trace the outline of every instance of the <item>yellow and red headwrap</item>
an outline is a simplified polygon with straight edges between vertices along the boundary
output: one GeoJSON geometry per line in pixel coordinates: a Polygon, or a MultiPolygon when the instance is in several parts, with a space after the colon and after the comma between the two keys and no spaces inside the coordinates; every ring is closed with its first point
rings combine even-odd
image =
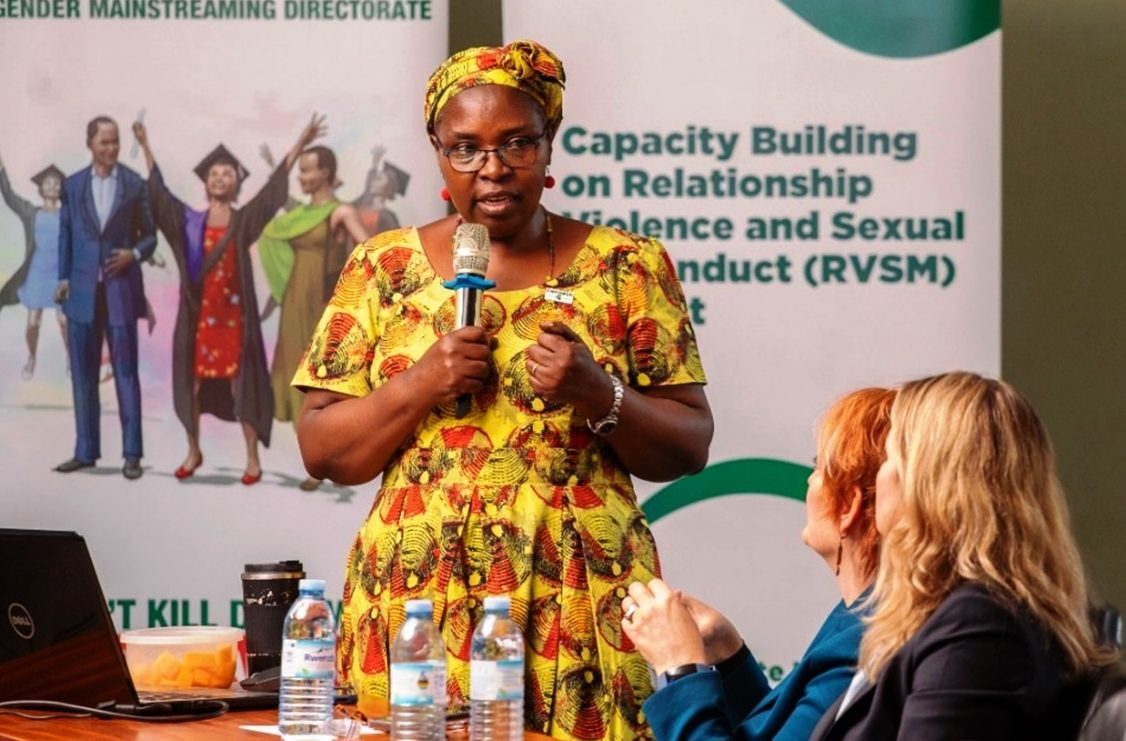
{"type": "Polygon", "coordinates": [[[565,76],[562,63],[550,50],[532,40],[517,40],[503,47],[476,47],[457,52],[444,62],[431,76],[428,82],[424,107],[427,130],[432,132],[437,117],[449,101],[460,92],[475,86],[492,84],[513,87],[533,97],[543,109],[551,130],[556,131],[562,118],[562,101],[565,76]]]}

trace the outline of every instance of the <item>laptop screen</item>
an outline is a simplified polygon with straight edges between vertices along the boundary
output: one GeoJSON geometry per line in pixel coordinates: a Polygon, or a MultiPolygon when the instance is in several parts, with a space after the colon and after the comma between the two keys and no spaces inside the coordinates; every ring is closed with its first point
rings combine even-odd
{"type": "Polygon", "coordinates": [[[74,532],[39,531],[0,529],[0,700],[52,700],[94,707],[103,702],[132,703],[137,700],[112,621],[84,539],[74,532]]]}

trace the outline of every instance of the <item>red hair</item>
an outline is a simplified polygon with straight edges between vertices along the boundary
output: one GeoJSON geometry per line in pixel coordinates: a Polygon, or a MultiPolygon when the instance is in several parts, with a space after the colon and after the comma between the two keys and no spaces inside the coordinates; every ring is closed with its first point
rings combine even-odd
{"type": "Polygon", "coordinates": [[[818,439],[818,458],[829,511],[838,519],[850,506],[854,492],[859,491],[862,497],[858,527],[848,536],[857,543],[860,563],[865,577],[872,577],[879,560],[879,537],[875,524],[875,487],[877,474],[886,456],[885,443],[890,427],[891,408],[896,396],[896,390],[881,388],[865,388],[847,394],[832,405],[823,418],[818,439]]]}

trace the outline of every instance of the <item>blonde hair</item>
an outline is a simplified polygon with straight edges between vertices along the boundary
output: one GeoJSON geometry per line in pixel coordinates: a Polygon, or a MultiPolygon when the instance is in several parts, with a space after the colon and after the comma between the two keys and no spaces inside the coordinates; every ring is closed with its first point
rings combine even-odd
{"type": "Polygon", "coordinates": [[[890,439],[898,449],[902,498],[897,521],[884,533],[879,570],[872,599],[875,606],[861,644],[860,665],[873,680],[948,595],[965,581],[981,584],[1016,610],[1027,609],[1059,643],[1072,676],[1114,658],[1097,646],[1088,613],[1088,593],[1080,556],[1070,531],[1069,514],[1055,468],[1053,449],[1044,426],[1027,400],[1006,383],[958,371],[904,384],[892,406],[890,439]]]}

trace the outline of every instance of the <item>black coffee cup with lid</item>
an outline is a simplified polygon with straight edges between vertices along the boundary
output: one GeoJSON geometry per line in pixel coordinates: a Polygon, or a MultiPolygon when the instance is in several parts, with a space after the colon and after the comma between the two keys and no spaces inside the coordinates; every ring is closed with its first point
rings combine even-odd
{"type": "Polygon", "coordinates": [[[302,564],[298,559],[272,563],[246,564],[242,575],[244,619],[246,642],[248,673],[253,674],[262,670],[280,666],[282,635],[284,620],[289,608],[297,598],[299,581],[306,576],[302,564]]]}

